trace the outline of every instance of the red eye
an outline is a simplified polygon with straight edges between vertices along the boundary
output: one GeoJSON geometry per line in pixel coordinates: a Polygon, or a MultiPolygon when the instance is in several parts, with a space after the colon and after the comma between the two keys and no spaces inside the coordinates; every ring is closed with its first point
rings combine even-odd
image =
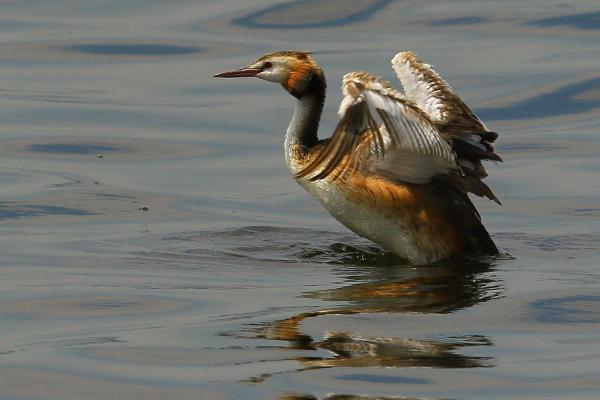
{"type": "Polygon", "coordinates": [[[270,62],[265,62],[263,65],[263,69],[268,69],[272,67],[274,65],[270,62]]]}

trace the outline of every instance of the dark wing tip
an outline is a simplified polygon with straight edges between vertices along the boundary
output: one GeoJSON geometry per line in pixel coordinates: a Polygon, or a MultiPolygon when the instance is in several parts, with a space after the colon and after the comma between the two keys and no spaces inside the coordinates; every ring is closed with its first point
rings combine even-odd
{"type": "Polygon", "coordinates": [[[486,131],[484,132],[480,132],[479,134],[482,138],[484,140],[491,143],[495,142],[499,136],[500,135],[496,132],[492,131],[486,131]]]}
{"type": "Polygon", "coordinates": [[[494,161],[503,162],[503,160],[499,155],[494,152],[490,152],[485,155],[488,157],[486,158],[494,161]]]}

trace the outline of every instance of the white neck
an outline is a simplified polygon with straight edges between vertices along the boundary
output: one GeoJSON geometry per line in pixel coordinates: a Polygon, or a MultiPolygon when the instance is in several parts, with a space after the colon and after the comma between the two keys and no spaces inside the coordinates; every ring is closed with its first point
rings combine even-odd
{"type": "Polygon", "coordinates": [[[320,111],[319,101],[313,96],[308,95],[297,99],[293,115],[285,135],[285,140],[284,144],[286,161],[289,168],[292,169],[290,154],[295,146],[303,145],[303,141],[309,133],[316,136],[316,131],[318,127],[318,121],[320,117],[320,111]]]}

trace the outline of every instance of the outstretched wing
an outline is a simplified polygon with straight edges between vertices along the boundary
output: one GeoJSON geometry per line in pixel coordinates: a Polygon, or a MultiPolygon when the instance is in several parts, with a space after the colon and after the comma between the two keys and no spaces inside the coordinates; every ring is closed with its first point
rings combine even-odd
{"type": "Polygon", "coordinates": [[[330,176],[334,179],[349,168],[359,170],[366,174],[375,174],[398,180],[415,183],[427,183],[436,175],[449,173],[458,169],[454,153],[449,143],[439,133],[437,128],[421,110],[390,86],[388,82],[364,72],[352,72],[344,76],[342,87],[344,95],[339,111],[340,120],[331,138],[321,153],[296,175],[299,179],[310,175],[310,180],[318,180],[330,176]]]}
{"type": "Polygon", "coordinates": [[[430,119],[437,127],[441,135],[450,141],[457,156],[457,161],[464,173],[463,179],[453,183],[463,185],[465,190],[481,196],[485,196],[499,203],[498,199],[481,180],[488,175],[480,161],[485,159],[503,161],[494,151],[494,143],[498,136],[497,132],[490,132],[484,124],[454,92],[451,86],[439,76],[432,66],[423,62],[413,52],[407,51],[398,53],[392,60],[392,65],[404,89],[406,96],[416,104],[430,119]]]}

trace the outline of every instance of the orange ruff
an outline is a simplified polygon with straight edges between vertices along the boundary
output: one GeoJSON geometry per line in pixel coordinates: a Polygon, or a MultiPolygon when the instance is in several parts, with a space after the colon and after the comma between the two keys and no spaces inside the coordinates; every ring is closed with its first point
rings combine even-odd
{"type": "Polygon", "coordinates": [[[307,83],[312,71],[314,68],[312,65],[304,63],[295,63],[293,68],[290,72],[288,76],[287,80],[284,86],[287,88],[300,89],[304,87],[307,83]]]}

